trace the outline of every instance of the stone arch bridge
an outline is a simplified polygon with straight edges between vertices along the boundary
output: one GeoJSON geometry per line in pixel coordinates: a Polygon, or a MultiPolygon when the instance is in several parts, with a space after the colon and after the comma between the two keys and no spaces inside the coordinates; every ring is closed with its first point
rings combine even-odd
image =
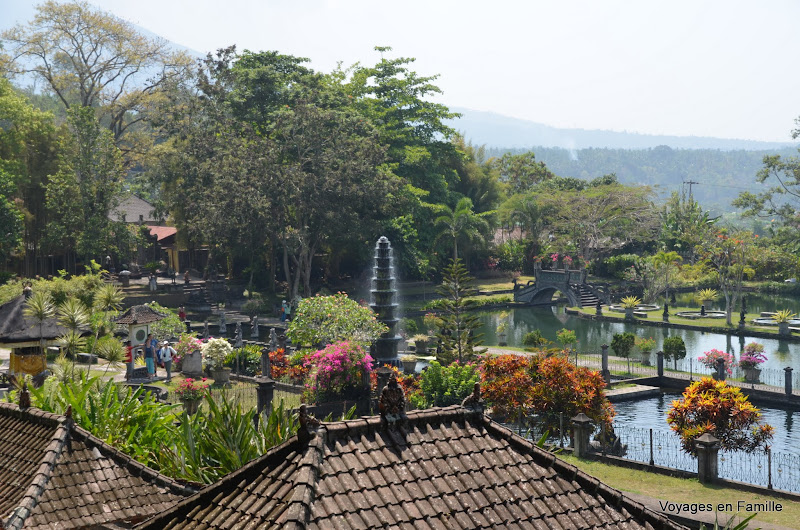
{"type": "Polygon", "coordinates": [[[610,296],[606,287],[602,285],[593,285],[587,282],[587,273],[586,269],[576,270],[543,270],[537,265],[534,271],[535,280],[526,285],[514,284],[514,301],[535,305],[553,305],[553,296],[557,290],[564,294],[568,299],[570,306],[585,307],[595,306],[599,300],[603,304],[610,304],[610,296]]]}

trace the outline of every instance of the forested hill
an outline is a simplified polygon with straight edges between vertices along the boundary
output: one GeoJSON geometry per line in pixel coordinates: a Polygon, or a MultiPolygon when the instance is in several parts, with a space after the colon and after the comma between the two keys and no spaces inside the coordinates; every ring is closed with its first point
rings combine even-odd
{"type": "Polygon", "coordinates": [[[615,172],[621,182],[631,184],[644,184],[657,186],[661,195],[668,195],[673,191],[679,190],[683,182],[692,180],[697,183],[692,186],[693,195],[704,208],[725,211],[734,210],[729,203],[742,191],[759,191],[760,185],[755,181],[756,173],[762,168],[762,160],[765,155],[798,156],[797,148],[751,151],[723,151],[715,149],[674,149],[663,145],[648,149],[623,149],[593,148],[573,150],[548,147],[534,147],[530,149],[507,149],[487,148],[486,157],[498,157],[507,152],[517,154],[533,150],[538,161],[542,161],[557,175],[589,179],[615,172]]]}
{"type": "Polygon", "coordinates": [[[460,114],[460,118],[447,121],[449,125],[458,131],[474,145],[484,145],[488,147],[521,148],[527,149],[533,146],[561,147],[567,149],[601,148],[644,149],[665,145],[675,148],[695,149],[750,150],[781,149],[792,145],[789,141],[789,130],[786,131],[787,142],[769,142],[740,139],[688,136],[676,136],[643,134],[619,131],[559,128],[528,120],[510,117],[491,112],[478,111],[459,107],[450,108],[460,114]]]}

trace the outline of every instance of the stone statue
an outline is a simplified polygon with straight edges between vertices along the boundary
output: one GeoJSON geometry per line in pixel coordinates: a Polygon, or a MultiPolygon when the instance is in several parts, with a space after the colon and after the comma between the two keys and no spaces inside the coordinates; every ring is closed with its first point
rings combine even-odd
{"type": "Polygon", "coordinates": [[[210,334],[209,327],[208,319],[207,318],[204,322],[203,329],[203,337],[205,338],[209,338],[210,334]]]}
{"type": "Polygon", "coordinates": [[[598,316],[602,316],[602,304],[599,298],[596,304],[596,315],[598,316]]]}
{"type": "Polygon", "coordinates": [[[254,315],[252,319],[251,326],[251,338],[257,340],[259,336],[259,329],[258,316],[254,315]]]}
{"type": "Polygon", "coordinates": [[[395,374],[392,374],[387,385],[382,391],[379,400],[379,408],[380,412],[383,417],[392,416],[399,416],[405,411],[405,396],[402,387],[400,387],[395,374]]]}
{"type": "Polygon", "coordinates": [[[239,348],[243,347],[243,339],[242,335],[243,335],[242,329],[241,322],[236,322],[234,347],[239,348]]]}
{"type": "Polygon", "coordinates": [[[270,351],[276,351],[278,347],[278,340],[276,332],[274,327],[270,329],[270,351]]]}
{"type": "Polygon", "coordinates": [[[226,319],[224,311],[219,314],[221,315],[220,316],[218,326],[218,334],[221,336],[219,337],[223,337],[227,334],[227,330],[226,319]]]}

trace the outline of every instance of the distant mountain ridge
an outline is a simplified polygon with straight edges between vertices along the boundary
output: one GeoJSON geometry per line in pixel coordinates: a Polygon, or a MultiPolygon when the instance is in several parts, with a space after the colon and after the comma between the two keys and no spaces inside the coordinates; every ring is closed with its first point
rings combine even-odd
{"type": "Polygon", "coordinates": [[[779,149],[796,146],[790,142],[774,142],[706,137],[686,136],[651,135],[616,131],[558,128],[531,121],[511,117],[491,112],[473,110],[451,106],[451,110],[462,114],[461,118],[447,121],[447,124],[463,134],[466,140],[475,145],[484,145],[488,147],[509,148],[557,147],[570,150],[592,148],[629,149],[646,149],[664,145],[677,149],[762,150],[779,149]]]}

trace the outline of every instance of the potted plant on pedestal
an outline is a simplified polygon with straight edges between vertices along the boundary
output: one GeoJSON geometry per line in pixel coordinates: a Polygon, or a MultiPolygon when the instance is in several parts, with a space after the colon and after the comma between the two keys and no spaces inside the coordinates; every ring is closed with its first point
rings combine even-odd
{"type": "Polygon", "coordinates": [[[746,345],[740,358],[739,367],[743,369],[745,374],[745,381],[751,383],[755,383],[759,381],[761,370],[759,366],[768,359],[764,353],[764,346],[756,342],[751,342],[746,345]]]}
{"type": "Polygon", "coordinates": [[[229,342],[223,338],[211,338],[202,346],[201,351],[205,362],[210,371],[216,385],[225,385],[230,384],[230,375],[231,369],[224,367],[225,358],[228,354],[232,353],[233,349],[229,342]]]}
{"type": "Polygon", "coordinates": [[[400,359],[403,365],[403,369],[405,374],[411,374],[415,372],[417,361],[416,355],[403,355],[400,359]]]}
{"type": "Polygon", "coordinates": [[[705,288],[707,289],[702,289],[696,294],[695,298],[698,304],[705,306],[706,310],[710,309],[712,304],[716,300],[718,293],[715,289],[705,288]]]}
{"type": "Polygon", "coordinates": [[[428,335],[422,334],[417,334],[412,337],[411,341],[415,343],[416,351],[421,354],[425,354],[427,351],[427,346],[429,338],[428,335]]]}
{"type": "Polygon", "coordinates": [[[656,342],[652,337],[644,338],[640,338],[638,336],[635,343],[641,354],[641,364],[646,366],[650,366],[650,355],[653,349],[655,348],[656,342]]]}
{"type": "Polygon", "coordinates": [[[621,304],[625,311],[625,320],[634,320],[634,311],[637,306],[641,303],[641,299],[637,297],[633,296],[629,296],[621,299],[621,304]]]}
{"type": "Polygon", "coordinates": [[[789,327],[789,321],[797,315],[788,309],[784,309],[776,312],[771,318],[778,324],[778,334],[781,336],[787,336],[791,334],[789,327]]]}
{"type": "Polygon", "coordinates": [[[188,378],[179,384],[175,391],[175,395],[181,400],[184,409],[188,415],[192,415],[197,412],[199,405],[208,389],[208,385],[205,378],[199,381],[188,378]]]}
{"type": "MultiPolygon", "coordinates": [[[[711,349],[698,358],[699,362],[712,370],[711,377],[716,380],[720,380],[717,370],[717,363],[718,359],[724,360],[725,371],[728,375],[732,375],[732,369],[735,363],[734,357],[730,354],[717,349],[711,349]]],[[[721,380],[725,380],[724,376],[721,380]]]]}

